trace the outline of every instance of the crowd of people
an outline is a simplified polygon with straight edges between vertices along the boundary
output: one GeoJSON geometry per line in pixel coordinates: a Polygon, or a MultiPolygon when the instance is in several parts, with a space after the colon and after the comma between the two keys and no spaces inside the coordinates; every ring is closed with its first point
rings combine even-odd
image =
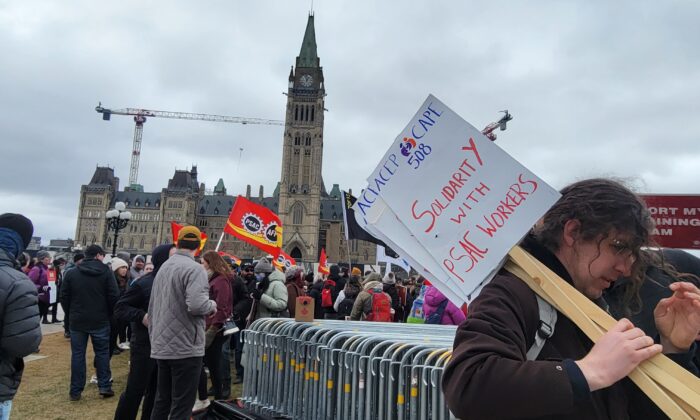
{"type": "Polygon", "coordinates": [[[125,389],[119,398],[114,419],[135,419],[140,407],[143,419],[186,419],[209,405],[209,398],[230,399],[231,387],[244,379],[242,332],[257,318],[296,316],[298,298],[311,298],[316,319],[458,325],[453,355],[444,375],[443,388],[451,411],[460,418],[623,418],[636,413],[650,418],[663,416],[625,377],[641,362],[662,351],[697,376],[700,362],[697,340],[700,332],[700,259],[682,251],[649,248],[651,225],[650,215],[638,197],[615,181],[589,179],[562,189],[562,196],[520,245],[587,297],[621,320],[597,343],[591,342],[573,322],[560,315],[548,325],[542,317],[542,304],[522,280],[503,270],[484,288],[469,308],[456,306],[419,274],[403,278],[395,273],[362,272],[359,267],[332,265],[325,276],[295,266],[281,270],[274,267],[269,256],[239,266],[227,256],[209,250],[200,255],[201,233],[194,225],[181,228],[176,243],[157,246],[148,258],[121,253],[110,258],[99,245],[91,245],[69,262],[40,250],[33,260],[24,251],[32,234],[32,222],[20,215],[0,214],[0,307],[4,308],[0,362],[0,420],[9,410],[21,378],[23,357],[40,349],[40,323],[59,323],[48,280],[49,266],[55,272],[58,299],[65,313],[64,328],[71,347],[70,401],[79,401],[86,385],[86,353],[88,338],[92,341],[98,394],[106,398],[114,396],[109,358],[129,350],[130,368],[125,389]]]}

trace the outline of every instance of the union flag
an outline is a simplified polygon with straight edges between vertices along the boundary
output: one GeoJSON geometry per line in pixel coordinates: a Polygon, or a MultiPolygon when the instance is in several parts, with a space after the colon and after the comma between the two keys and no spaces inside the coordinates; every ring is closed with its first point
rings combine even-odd
{"type": "Polygon", "coordinates": [[[218,254],[223,257],[226,256],[227,256],[231,259],[233,263],[239,266],[241,265],[241,259],[232,254],[227,253],[223,251],[218,251],[218,254]]]}
{"type": "MultiPolygon", "coordinates": [[[[177,239],[180,229],[185,226],[180,224],[174,221],[171,221],[171,227],[173,243],[177,246],[177,239]]],[[[205,232],[201,231],[201,241],[199,250],[197,251],[195,255],[199,255],[203,249],[207,241],[208,237],[205,232]]]]}
{"type": "Polygon", "coordinates": [[[327,264],[327,259],[325,251],[325,248],[322,248],[320,257],[319,261],[318,272],[322,274],[329,274],[329,268],[327,264]]]}
{"type": "Polygon", "coordinates": [[[275,258],[279,255],[282,244],[282,224],[280,218],[270,210],[239,195],[236,200],[230,214],[226,225],[224,231],[270,254],[275,258]]]}
{"type": "Polygon", "coordinates": [[[281,271],[284,266],[287,270],[293,266],[296,265],[296,260],[284,252],[285,251],[280,250],[280,252],[276,259],[273,260],[273,265],[281,271]]]}

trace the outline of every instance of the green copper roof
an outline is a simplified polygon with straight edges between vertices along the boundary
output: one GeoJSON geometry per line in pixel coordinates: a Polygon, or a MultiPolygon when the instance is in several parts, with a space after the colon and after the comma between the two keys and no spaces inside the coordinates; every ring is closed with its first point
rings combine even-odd
{"type": "Polygon", "coordinates": [[[221,177],[218,181],[218,182],[214,188],[214,193],[221,193],[226,194],[226,189],[222,178],[221,177]]]}
{"type": "Polygon", "coordinates": [[[297,58],[297,67],[319,67],[319,60],[317,54],[317,46],[315,37],[314,20],[314,16],[310,15],[308,19],[307,25],[302,44],[299,56],[297,58]]]}

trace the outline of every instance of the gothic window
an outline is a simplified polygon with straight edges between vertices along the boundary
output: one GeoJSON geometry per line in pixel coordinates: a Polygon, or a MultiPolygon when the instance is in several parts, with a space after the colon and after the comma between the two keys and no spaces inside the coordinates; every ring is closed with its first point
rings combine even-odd
{"type": "Polygon", "coordinates": [[[307,149],[306,148],[304,155],[307,157],[311,156],[311,150],[307,149]]]}
{"type": "Polygon", "coordinates": [[[294,155],[297,156],[299,155],[300,151],[300,149],[296,148],[294,150],[294,155]]]}
{"type": "Polygon", "coordinates": [[[130,240],[129,248],[132,249],[134,248],[134,240],[132,237],[130,240]]]}
{"type": "Polygon", "coordinates": [[[358,241],[356,240],[350,240],[350,246],[351,252],[357,253],[358,251],[358,241]]]}
{"type": "Polygon", "coordinates": [[[309,134],[307,134],[305,141],[305,146],[311,146],[311,138],[309,134]]]}
{"type": "Polygon", "coordinates": [[[91,243],[94,244],[97,242],[96,238],[93,234],[91,243]]]}
{"type": "Polygon", "coordinates": [[[312,105],[311,108],[311,118],[310,118],[312,122],[314,121],[315,113],[315,106],[312,105]]]}
{"type": "Polygon", "coordinates": [[[296,135],[294,139],[294,145],[296,146],[300,146],[301,144],[301,137],[298,135],[296,135]]]}
{"type": "Polygon", "coordinates": [[[145,238],[141,238],[140,244],[140,248],[143,249],[145,246],[145,238]]]}
{"type": "Polygon", "coordinates": [[[88,245],[87,242],[86,236],[84,234],[82,237],[82,241],[83,245],[88,245]]]}
{"type": "Polygon", "coordinates": [[[299,118],[299,112],[298,105],[295,106],[294,117],[294,119],[296,122],[299,118]]]}
{"type": "Polygon", "coordinates": [[[111,240],[112,242],[111,238],[108,238],[106,244],[106,245],[108,248],[111,247],[112,243],[111,240]]]}
{"type": "Polygon", "coordinates": [[[303,206],[301,203],[296,203],[293,208],[292,215],[293,213],[293,224],[297,224],[298,225],[303,223],[303,215],[304,211],[303,206]]]}
{"type": "Polygon", "coordinates": [[[157,226],[155,225],[153,225],[152,232],[153,234],[157,233],[157,226]]]}
{"type": "Polygon", "coordinates": [[[294,247],[290,253],[290,256],[296,260],[296,261],[300,261],[302,258],[302,254],[299,248],[298,247],[294,247]]]}

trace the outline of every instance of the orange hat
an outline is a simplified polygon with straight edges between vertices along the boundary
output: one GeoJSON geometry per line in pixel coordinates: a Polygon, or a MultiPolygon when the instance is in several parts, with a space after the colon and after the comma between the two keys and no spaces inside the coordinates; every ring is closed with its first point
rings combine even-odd
{"type": "Polygon", "coordinates": [[[201,231],[195,226],[189,225],[181,228],[179,232],[177,238],[178,242],[183,240],[185,241],[189,241],[193,242],[197,241],[201,241],[201,231]]]}
{"type": "Polygon", "coordinates": [[[362,274],[361,270],[357,267],[353,267],[351,271],[351,275],[354,276],[362,276],[362,274]]]}

